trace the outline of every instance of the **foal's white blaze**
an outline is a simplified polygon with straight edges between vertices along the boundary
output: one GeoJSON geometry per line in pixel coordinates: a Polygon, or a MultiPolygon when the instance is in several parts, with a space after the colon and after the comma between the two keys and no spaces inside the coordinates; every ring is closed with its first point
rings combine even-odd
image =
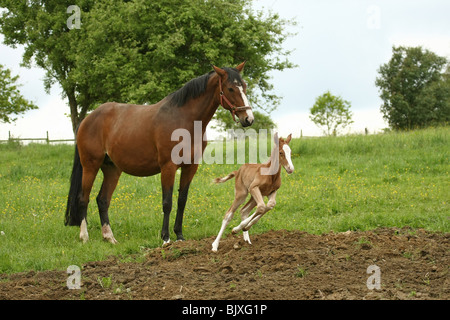
{"type": "Polygon", "coordinates": [[[286,170],[289,174],[293,172],[294,170],[294,166],[291,159],[291,150],[290,148],[286,143],[283,147],[283,149],[285,153],[286,160],[288,161],[288,168],[285,168],[286,170]]]}
{"type": "MultiPolygon", "coordinates": [[[[237,86],[241,94],[242,99],[244,104],[244,106],[250,106],[250,104],[247,98],[246,94],[245,94],[242,86],[237,86]]],[[[247,116],[250,123],[254,121],[254,118],[253,113],[251,109],[247,110],[246,109],[247,116]]]]}

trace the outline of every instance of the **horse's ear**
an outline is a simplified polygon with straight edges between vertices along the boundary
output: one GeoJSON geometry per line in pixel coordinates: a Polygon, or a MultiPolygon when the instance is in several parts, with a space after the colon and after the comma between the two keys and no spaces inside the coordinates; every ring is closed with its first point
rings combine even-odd
{"type": "Polygon", "coordinates": [[[226,74],[226,71],[220,68],[215,66],[214,64],[213,66],[212,66],[214,70],[220,77],[224,78],[226,74]]]}
{"type": "Polygon", "coordinates": [[[289,134],[289,135],[285,141],[288,145],[289,144],[291,140],[292,136],[292,134],[289,134]]]}
{"type": "Polygon", "coordinates": [[[244,68],[244,67],[246,63],[246,61],[243,62],[236,67],[236,68],[239,72],[240,74],[244,68]]]}

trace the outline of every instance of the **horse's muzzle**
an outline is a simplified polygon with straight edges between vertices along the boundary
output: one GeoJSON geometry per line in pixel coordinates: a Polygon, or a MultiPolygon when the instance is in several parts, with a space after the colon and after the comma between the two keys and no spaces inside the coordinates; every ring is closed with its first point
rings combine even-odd
{"type": "Polygon", "coordinates": [[[254,121],[254,119],[247,117],[243,120],[245,121],[241,121],[241,123],[243,127],[247,127],[252,125],[254,121]]]}

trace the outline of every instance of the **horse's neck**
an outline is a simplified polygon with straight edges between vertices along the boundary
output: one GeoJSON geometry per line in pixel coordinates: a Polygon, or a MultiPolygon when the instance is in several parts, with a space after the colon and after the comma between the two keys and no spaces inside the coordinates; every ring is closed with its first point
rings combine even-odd
{"type": "Polygon", "coordinates": [[[219,105],[219,97],[216,93],[216,87],[213,82],[209,81],[207,90],[201,96],[196,99],[190,101],[188,106],[183,106],[185,113],[184,117],[192,121],[201,121],[203,130],[204,132],[206,129],[206,127],[216,112],[219,105]]]}

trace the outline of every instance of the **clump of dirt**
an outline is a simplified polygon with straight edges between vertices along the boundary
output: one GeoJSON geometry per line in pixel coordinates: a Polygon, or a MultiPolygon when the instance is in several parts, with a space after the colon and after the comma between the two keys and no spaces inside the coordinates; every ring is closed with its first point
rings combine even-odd
{"type": "Polygon", "coordinates": [[[245,244],[241,236],[230,235],[221,241],[218,253],[211,252],[213,237],[195,241],[176,242],[168,247],[152,249],[140,255],[125,258],[111,257],[107,261],[91,262],[81,266],[81,289],[67,289],[67,271],[28,272],[9,275],[0,275],[0,299],[163,299],[221,299],[271,300],[322,299],[450,299],[450,283],[449,270],[450,262],[449,247],[450,233],[433,233],[422,230],[383,228],[371,231],[336,233],[314,235],[298,231],[274,231],[252,236],[252,245],[245,244]],[[380,286],[377,290],[375,279],[380,286]],[[379,272],[372,273],[375,267],[379,272]]]}

